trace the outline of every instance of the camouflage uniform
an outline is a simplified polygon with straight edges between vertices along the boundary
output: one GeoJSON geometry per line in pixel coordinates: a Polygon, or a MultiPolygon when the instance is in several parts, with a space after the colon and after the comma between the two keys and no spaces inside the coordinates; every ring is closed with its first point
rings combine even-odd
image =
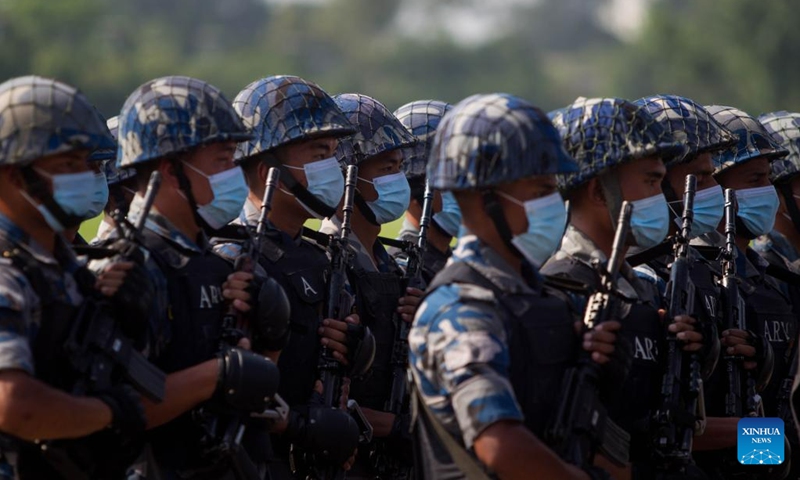
{"type": "MultiPolygon", "coordinates": [[[[565,374],[580,353],[574,330],[572,305],[564,295],[546,287],[535,267],[525,259],[519,271],[506,262],[499,253],[470,232],[464,231],[446,267],[435,278],[418,309],[409,338],[411,371],[419,402],[425,404],[415,424],[418,475],[422,478],[465,478],[466,467],[483,468],[476,462],[471,466],[453,456],[459,447],[475,458],[474,443],[486,429],[502,421],[520,422],[535,435],[544,440],[560,399],[552,393],[559,390],[565,374]],[[436,432],[435,425],[440,424],[457,445],[453,446],[436,432]]],[[[543,112],[517,97],[505,93],[471,96],[455,106],[438,127],[427,172],[432,187],[446,191],[483,191],[484,208],[503,240],[511,246],[505,212],[492,210],[498,185],[531,177],[576,172],[578,167],[562,148],[558,134],[543,112]]],[[[605,472],[582,465],[592,478],[604,478],[605,472]]],[[[509,247],[518,257],[524,258],[522,253],[509,247]]]]}
{"type": "MultiPolygon", "coordinates": [[[[45,443],[49,450],[62,455],[64,464],[89,477],[121,475],[130,461],[129,454],[137,455],[141,448],[133,442],[126,444],[128,451],[121,455],[113,449],[141,432],[120,426],[120,405],[135,409],[139,402],[138,394],[124,393],[125,386],[116,381],[109,385],[91,382],[74,363],[76,353],[65,351],[70,330],[80,319],[77,315],[90,296],[96,296],[95,278],[75,256],[66,240],[59,232],[78,225],[82,219],[68,212],[56,201],[54,192],[37,172],[34,162],[45,157],[80,150],[96,151],[111,148],[113,141],[101,117],[83,94],[73,87],[57,81],[34,76],[14,78],[0,85],[0,164],[17,168],[25,184],[21,189],[49,225],[54,242],[52,253],[35,241],[6,215],[0,214],[0,369],[22,371],[53,388],[72,394],[77,387],[84,386],[80,396],[95,396],[111,408],[114,427],[82,438],[45,443]]],[[[51,463],[51,459],[40,445],[4,436],[0,451],[0,471],[11,478],[66,478],[64,469],[51,463]]],[[[112,302],[110,308],[125,308],[125,304],[112,302]]],[[[144,426],[144,418],[139,418],[140,428],[144,426]]],[[[133,423],[133,418],[121,419],[133,423]]]]}

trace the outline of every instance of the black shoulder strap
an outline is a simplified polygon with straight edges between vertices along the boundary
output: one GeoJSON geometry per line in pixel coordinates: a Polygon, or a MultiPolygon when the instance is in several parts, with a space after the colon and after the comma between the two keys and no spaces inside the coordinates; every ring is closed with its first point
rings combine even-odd
{"type": "Polygon", "coordinates": [[[391,238],[379,236],[378,241],[385,246],[393,247],[401,250],[405,250],[408,246],[410,242],[402,240],[393,239],[391,238]]]}
{"type": "Polygon", "coordinates": [[[321,232],[315,231],[304,226],[302,229],[301,234],[302,236],[312,240],[323,247],[327,247],[330,243],[330,236],[327,234],[321,232]]]}
{"type": "Polygon", "coordinates": [[[794,286],[800,286],[800,275],[789,270],[783,267],[776,265],[772,263],[769,263],[766,268],[766,274],[774,278],[794,286]]]}
{"type": "Polygon", "coordinates": [[[672,238],[668,238],[667,240],[651,248],[626,257],[626,261],[633,267],[635,267],[649,262],[656,258],[666,255],[672,252],[673,246],[672,238]]]}

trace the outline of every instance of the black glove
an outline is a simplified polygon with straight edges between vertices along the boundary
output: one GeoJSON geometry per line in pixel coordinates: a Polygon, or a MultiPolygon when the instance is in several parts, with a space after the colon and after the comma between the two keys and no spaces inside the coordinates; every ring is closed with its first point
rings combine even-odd
{"type": "Polygon", "coordinates": [[[348,350],[348,358],[350,365],[348,372],[348,376],[353,377],[361,377],[371,368],[376,352],[376,341],[371,331],[368,327],[361,325],[348,324],[346,334],[347,335],[346,342],[348,350]]]}
{"type": "Polygon", "coordinates": [[[285,434],[287,439],[300,447],[305,451],[312,454],[336,467],[343,465],[354,453],[358,445],[359,435],[359,429],[357,424],[350,414],[346,411],[322,405],[322,396],[315,391],[308,405],[294,408],[290,411],[287,428],[285,434]]]}
{"type": "Polygon", "coordinates": [[[256,294],[253,298],[257,298],[256,314],[253,320],[254,346],[254,350],[281,351],[288,341],[289,336],[290,304],[283,288],[271,277],[258,282],[260,285],[256,294]]]}
{"type": "Polygon", "coordinates": [[[278,368],[272,361],[261,355],[238,348],[228,348],[220,353],[218,357],[220,362],[220,374],[217,386],[217,391],[228,405],[236,410],[248,412],[262,412],[276,393],[279,385],[280,375],[278,368]]]}
{"type": "Polygon", "coordinates": [[[123,283],[111,299],[115,308],[115,318],[118,322],[124,334],[132,340],[136,348],[141,350],[145,345],[148,326],[147,320],[150,316],[150,309],[155,297],[155,288],[143,266],[135,263],[127,272],[123,283]]]}
{"type": "Polygon", "coordinates": [[[122,384],[93,394],[110,408],[112,415],[112,421],[111,428],[117,433],[125,435],[135,435],[143,432],[146,427],[146,420],[140,395],[130,385],[122,384]]]}

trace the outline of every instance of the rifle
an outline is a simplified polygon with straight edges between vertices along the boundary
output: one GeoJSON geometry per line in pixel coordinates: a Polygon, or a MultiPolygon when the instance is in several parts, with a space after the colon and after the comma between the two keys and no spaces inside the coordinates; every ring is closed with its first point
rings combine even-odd
{"type": "MultiPolygon", "coordinates": [[[[689,355],[681,351],[681,343],[676,334],[667,331],[667,345],[666,368],[661,387],[661,403],[654,416],[654,422],[656,427],[655,450],[659,463],[665,471],[671,471],[676,468],[680,470],[691,462],[691,455],[693,438],[699,425],[703,425],[705,420],[702,386],[701,366],[697,353],[689,355]],[[688,372],[684,371],[684,367],[686,356],[690,362],[688,372]]],[[[693,313],[695,294],[695,286],[690,277],[689,248],[694,212],[694,200],[697,184],[695,175],[687,175],[686,179],[681,227],[673,241],[674,261],[671,266],[670,277],[666,290],[668,302],[667,315],[671,319],[679,315],[689,315],[693,313]]]]}
{"type": "MultiPolygon", "coordinates": [[[[395,336],[391,363],[393,370],[393,376],[391,392],[385,406],[385,411],[398,415],[402,412],[408,398],[408,381],[407,377],[408,357],[408,337],[411,325],[401,319],[399,315],[395,313],[395,336]]],[[[422,279],[422,258],[427,246],[427,236],[432,215],[433,193],[430,183],[426,182],[419,235],[416,245],[409,242],[406,251],[408,260],[404,276],[403,285],[416,288],[424,287],[422,279]]]]}
{"type": "MultiPolygon", "coordinates": [[[[390,394],[384,406],[384,410],[397,416],[406,411],[409,399],[408,356],[409,349],[408,338],[410,330],[410,324],[402,320],[399,314],[395,313],[393,317],[395,332],[391,361],[392,371],[392,382],[390,394]]],[[[423,256],[427,246],[427,238],[432,215],[433,200],[434,194],[430,184],[426,181],[420,226],[419,235],[416,243],[404,241],[395,244],[400,246],[406,255],[408,260],[401,284],[403,288],[410,287],[424,289],[425,285],[422,276],[423,256]]],[[[402,459],[402,453],[397,451],[391,452],[385,442],[376,442],[371,455],[372,465],[380,478],[409,478],[409,462],[402,459]]]]}
{"type": "MultiPolygon", "coordinates": [[[[344,196],[341,227],[338,235],[331,235],[328,240],[328,246],[331,258],[331,270],[327,301],[326,318],[342,320],[351,312],[353,301],[346,289],[348,266],[352,263],[353,253],[350,247],[350,235],[352,231],[352,215],[354,207],[358,170],[357,165],[350,165],[346,167],[344,196]]],[[[334,358],[329,348],[321,346],[317,366],[318,373],[323,386],[322,402],[325,407],[340,409],[339,401],[343,380],[346,374],[344,366],[334,358]]],[[[372,438],[372,428],[355,400],[349,399],[346,406],[359,428],[359,442],[368,443],[372,438]]],[[[344,478],[344,472],[340,465],[326,465],[326,462],[315,459],[308,459],[313,471],[309,476],[313,478],[344,478]]]]}
{"type": "MultiPolygon", "coordinates": [[[[736,197],[734,189],[725,189],[725,230],[726,240],[725,245],[720,254],[720,263],[723,275],[721,281],[722,295],[723,318],[727,329],[737,329],[746,331],[745,310],[744,302],[740,295],[736,273],[737,248],[735,242],[736,197]]],[[[745,416],[756,417],[764,417],[763,404],[760,396],[756,390],[756,381],[752,374],[743,368],[744,358],[740,355],[725,355],[723,358],[726,365],[727,391],[725,397],[725,417],[741,417],[745,416]],[[743,375],[745,379],[745,390],[743,399],[742,382],[743,375]]]]}
{"type": "MultiPolygon", "coordinates": [[[[601,366],[592,360],[588,352],[582,351],[577,365],[569,370],[562,386],[561,399],[554,422],[547,435],[548,445],[569,463],[580,466],[592,464],[595,452],[600,451],[614,463],[623,466],[628,462],[629,434],[611,420],[601,400],[599,391],[601,371],[601,366]]],[[[599,288],[589,297],[583,320],[585,331],[619,316],[621,296],[617,291],[617,280],[624,257],[623,249],[630,230],[630,222],[633,206],[627,201],[622,204],[618,219],[611,254],[605,269],[596,259],[593,263],[600,277],[599,288]]]]}
{"type": "MultiPolygon", "coordinates": [[[[97,294],[87,297],[81,307],[71,328],[64,347],[75,370],[81,374],[80,379],[72,391],[77,395],[83,395],[110,387],[120,375],[140,393],[155,402],[161,402],[165,394],[166,375],[151,363],[138,351],[134,348],[133,343],[122,331],[122,327],[113,319],[113,307],[109,300],[97,294]]],[[[146,220],[160,186],[161,175],[154,171],[150,178],[141,215],[135,227],[125,231],[125,239],[134,249],[135,242],[140,236],[146,220]]],[[[123,255],[133,256],[133,250],[127,250],[123,255]]]]}
{"type": "MultiPolygon", "coordinates": [[[[257,468],[241,444],[246,428],[245,420],[249,417],[254,418],[264,418],[272,420],[285,419],[288,414],[289,407],[277,393],[273,398],[274,408],[268,408],[258,414],[242,415],[207,415],[203,411],[197,413],[201,416],[207,416],[209,423],[207,440],[210,445],[207,455],[225,458],[229,461],[235,477],[242,480],[256,480],[261,478],[257,468]],[[224,433],[219,438],[217,435],[218,425],[224,421],[224,433]]],[[[234,264],[234,270],[253,273],[265,231],[266,219],[271,209],[273,193],[277,188],[279,173],[278,169],[273,167],[268,173],[259,217],[254,235],[247,241],[242,254],[238,256],[234,264]]],[[[230,304],[223,317],[220,341],[220,350],[230,347],[235,347],[247,333],[241,329],[241,313],[230,304]]]]}

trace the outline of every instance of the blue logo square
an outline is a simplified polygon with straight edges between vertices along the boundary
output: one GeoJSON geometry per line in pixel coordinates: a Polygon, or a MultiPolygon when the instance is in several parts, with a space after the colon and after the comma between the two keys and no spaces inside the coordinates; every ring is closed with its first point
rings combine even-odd
{"type": "Polygon", "coordinates": [[[784,421],[779,418],[748,417],[740,419],[738,423],[738,436],[737,445],[738,461],[745,465],[778,465],[784,462],[784,421]]]}

